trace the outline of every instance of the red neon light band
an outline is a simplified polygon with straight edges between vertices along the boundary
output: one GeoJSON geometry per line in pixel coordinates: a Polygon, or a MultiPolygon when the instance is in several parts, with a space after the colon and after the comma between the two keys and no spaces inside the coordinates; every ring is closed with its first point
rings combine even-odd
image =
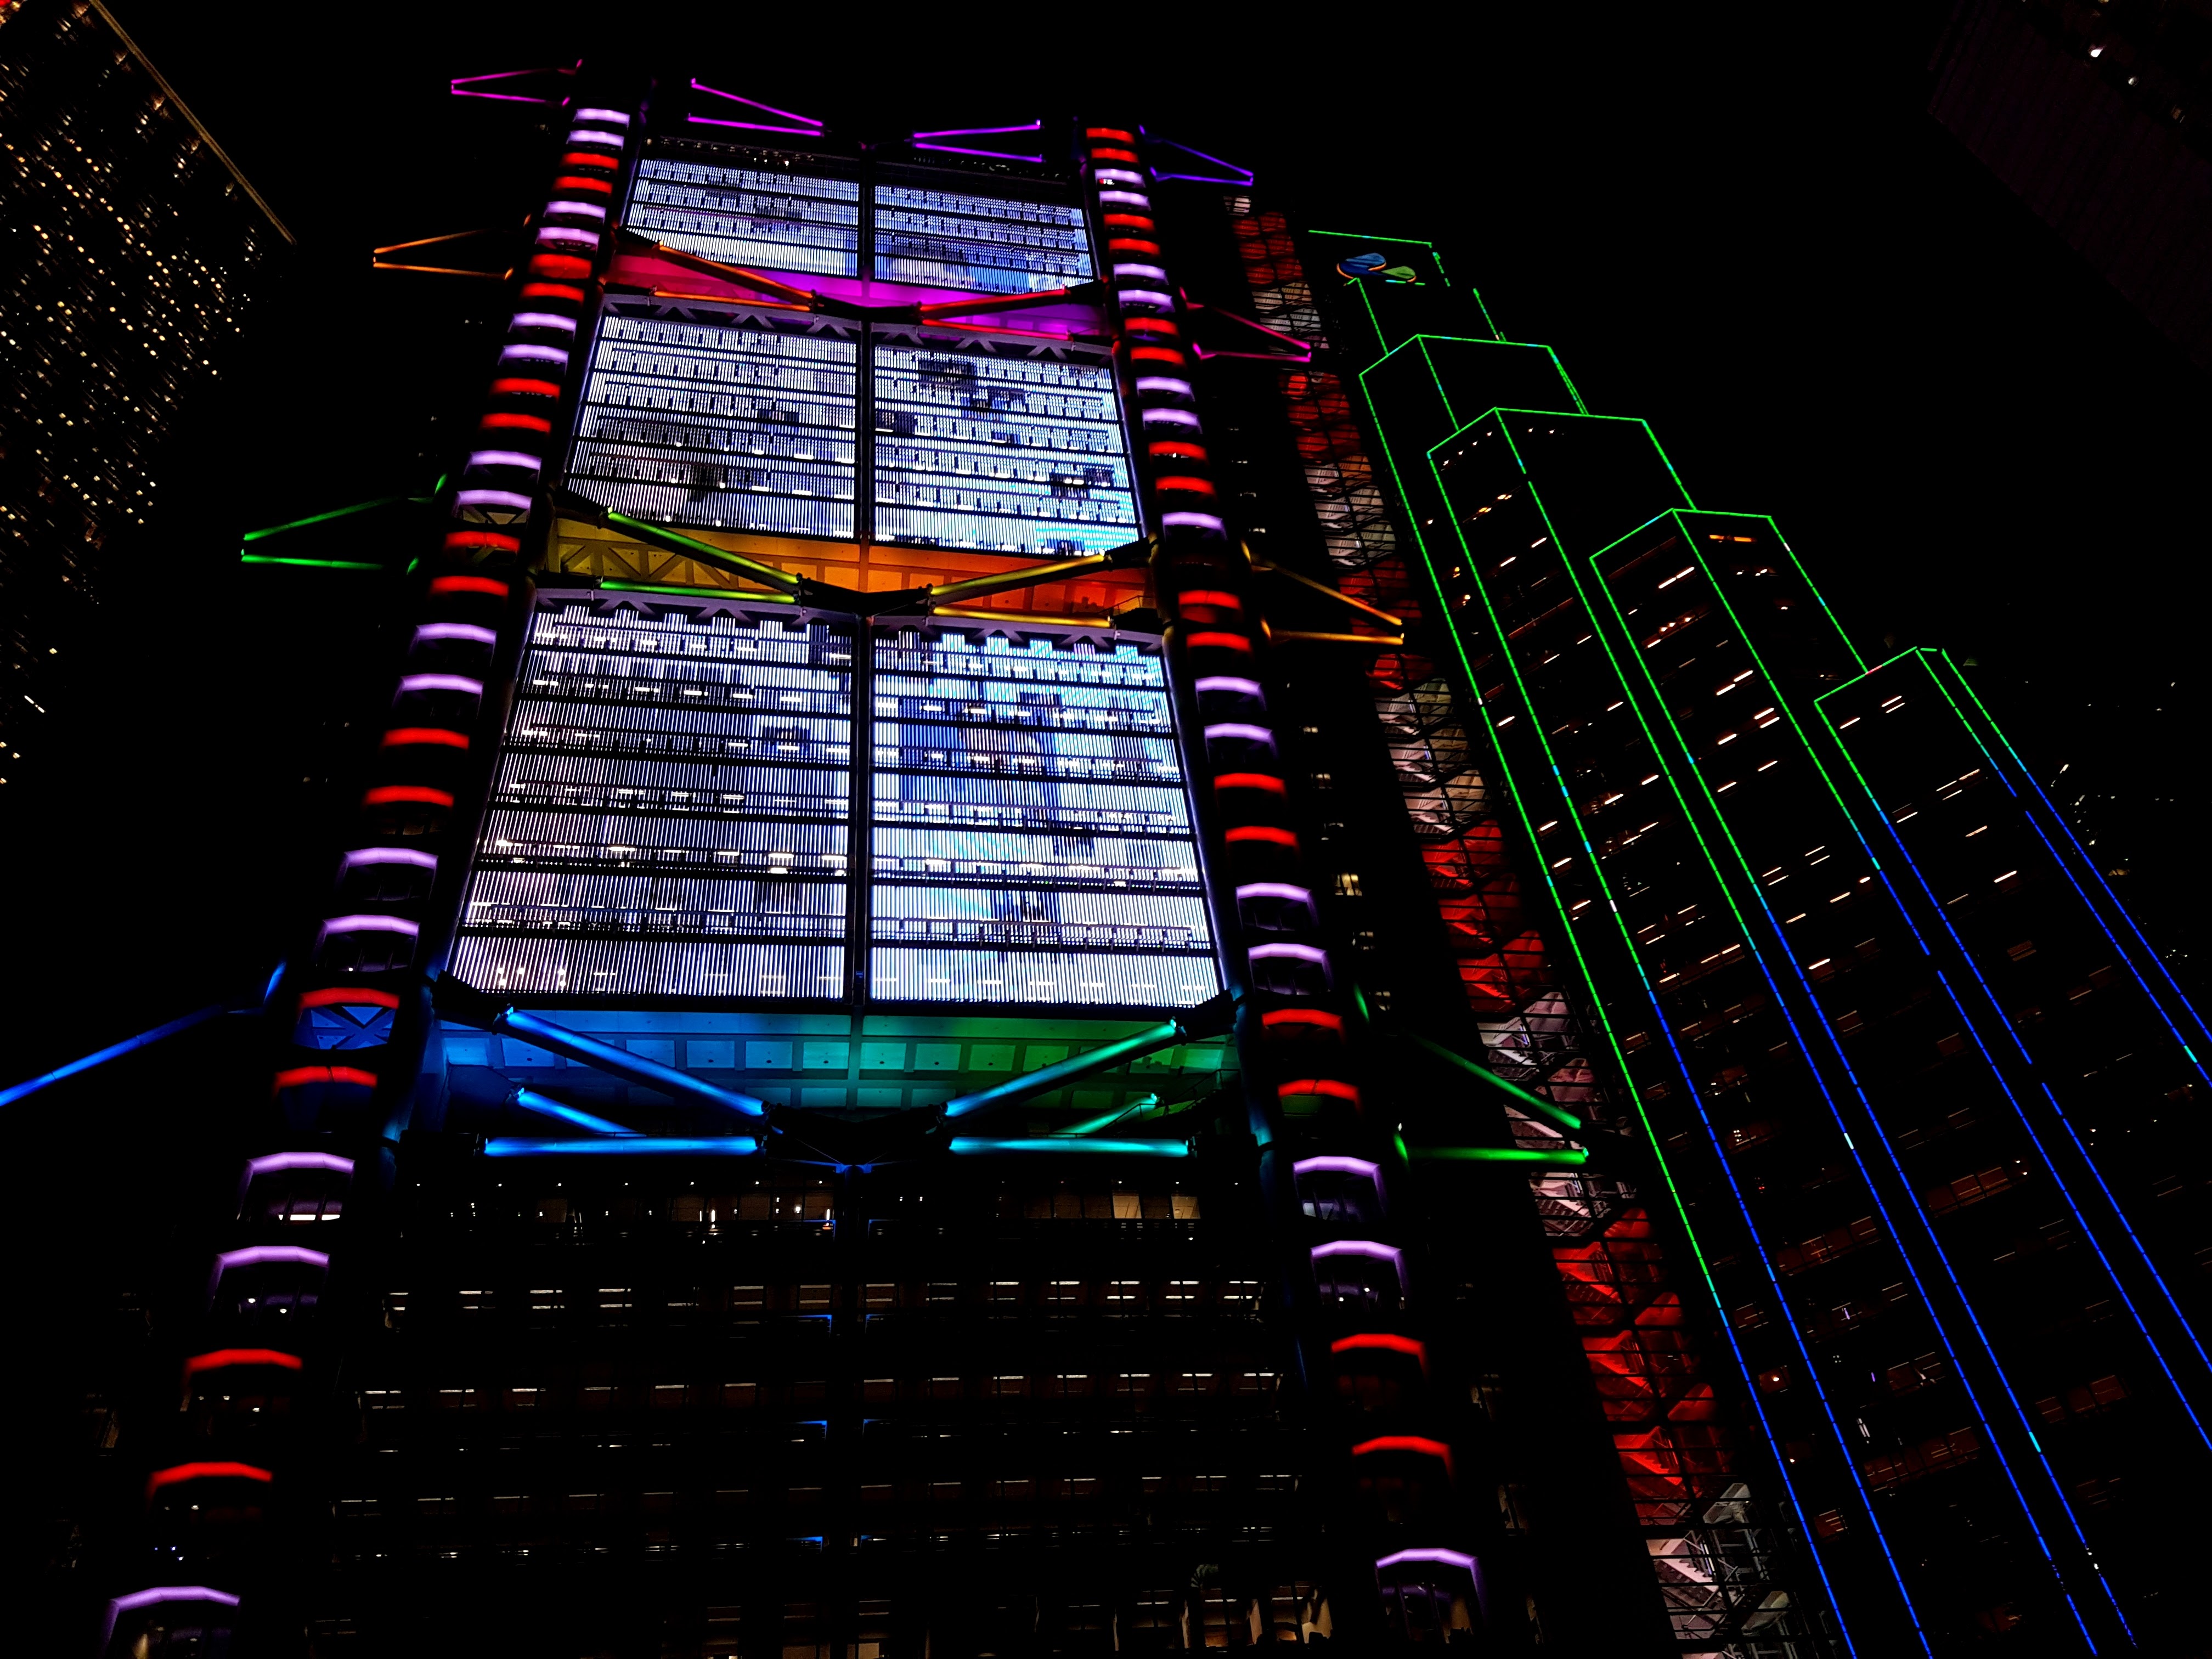
{"type": "Polygon", "coordinates": [[[1416,1340],[1389,1333],[1364,1333],[1351,1335],[1332,1341],[1331,1352],[1343,1352],[1363,1349],[1382,1349],[1411,1355],[1419,1359],[1425,1370],[1426,1367],[1425,1345],[1416,1340]]]}
{"type": "Polygon", "coordinates": [[[469,737],[464,733],[440,728],[406,727],[389,729],[383,736],[380,747],[424,745],[452,747],[465,750],[471,746],[469,737]]]}
{"type": "Polygon", "coordinates": [[[1341,1032],[1343,1024],[1340,1016],[1325,1011],[1310,1009],[1291,1008],[1272,1011],[1262,1015],[1262,1026],[1309,1024],[1341,1032]]]}
{"type": "Polygon", "coordinates": [[[154,1472],[148,1477],[147,1493],[149,1499],[156,1490],[167,1486],[204,1478],[228,1478],[249,1480],[263,1483],[273,1482],[271,1471],[241,1462],[186,1462],[154,1472]]]}
{"type": "Polygon", "coordinates": [[[324,1082],[352,1084],[374,1088],[379,1080],[375,1074],[358,1068],[347,1066],[304,1066],[281,1071],[275,1075],[274,1091],[324,1082]]]}
{"type": "Polygon", "coordinates": [[[1113,252],[1131,252],[1157,254],[1161,251],[1159,245],[1152,241],[1133,239],[1109,239],[1109,250],[1113,252]]]}
{"type": "Polygon", "coordinates": [[[271,1349],[233,1348],[216,1351],[188,1358],[185,1363],[185,1375],[191,1376],[204,1370],[225,1368],[234,1365],[272,1365],[293,1370],[301,1370],[304,1362],[298,1357],[271,1349]]]}
{"type": "Polygon", "coordinates": [[[1383,1436],[1354,1445],[1351,1455],[1357,1456],[1378,1452],[1408,1452],[1436,1458],[1442,1462],[1449,1476],[1454,1473],[1450,1448],[1446,1443],[1423,1437],[1413,1436],[1383,1436]]]}
{"type": "MultiPolygon", "coordinates": [[[[471,575],[447,575],[435,578],[429,584],[428,591],[433,596],[456,593],[481,593],[502,598],[507,597],[509,588],[507,583],[489,578],[471,575]]],[[[510,546],[520,546],[511,538],[507,538],[510,546]]],[[[487,534],[491,532],[459,532],[465,534],[487,534]]]]}
{"type": "Polygon", "coordinates": [[[1133,134],[1124,130],[1097,128],[1086,128],[1085,137],[1092,139],[1103,138],[1120,141],[1126,143],[1133,143],[1136,141],[1133,134]]]}
{"type": "Polygon", "coordinates": [[[1193,589],[1186,592],[1178,598],[1179,605],[1200,605],[1227,609],[1242,611],[1241,598],[1235,594],[1221,591],[1193,589]]]}
{"type": "Polygon", "coordinates": [[[1091,152],[1093,160],[1123,161],[1134,163],[1140,160],[1133,151],[1115,148],[1094,147],[1091,152]]]}
{"type": "Polygon", "coordinates": [[[1155,481],[1155,489],[1161,490],[1173,490],[1211,495],[1217,494],[1215,486],[1209,481],[1192,477],[1176,475],[1163,477],[1155,481]]]}
{"type": "MultiPolygon", "coordinates": [[[[1133,359],[1162,362],[1172,364],[1182,364],[1186,360],[1183,352],[1170,347],[1146,345],[1133,348],[1131,355],[1133,359]]],[[[1195,452],[1202,459],[1204,452],[1195,452]]]]}
{"type": "Polygon", "coordinates": [[[538,253],[532,258],[528,269],[532,276],[584,278],[591,276],[592,267],[590,260],[572,256],[538,253]]]}
{"type": "Polygon", "coordinates": [[[1123,214],[1108,214],[1103,216],[1104,223],[1108,226],[1151,232],[1156,228],[1154,222],[1148,216],[1123,214]]]}
{"type": "Polygon", "coordinates": [[[565,300],[579,305],[582,304],[585,297],[583,289],[570,285],[546,283],[531,283],[524,285],[520,291],[522,298],[541,298],[565,300]]]}
{"type": "Polygon", "coordinates": [[[1187,644],[1193,648],[1211,647],[1249,653],[1252,648],[1249,641],[1242,635],[1218,632],[1202,632],[1191,635],[1187,644]]]}
{"type": "Polygon", "coordinates": [[[1231,843],[1254,842],[1285,846],[1296,850],[1299,845],[1294,832],[1274,826],[1249,825],[1235,827],[1225,831],[1224,839],[1231,843]]]}
{"type": "Polygon", "coordinates": [[[556,177],[554,182],[556,190],[580,190],[601,193],[611,194],[612,189],[611,182],[606,179],[570,176],[556,177]]]}
{"type": "MultiPolygon", "coordinates": [[[[484,549],[512,552],[520,552],[520,538],[497,532],[485,531],[448,532],[444,544],[448,549],[484,549]]],[[[434,582],[432,592],[439,591],[434,582]]]]}
{"type": "Polygon", "coordinates": [[[495,411],[484,416],[479,422],[480,429],[520,429],[548,434],[552,430],[550,417],[520,413],[495,411]]]}
{"type": "Polygon", "coordinates": [[[1361,1103],[1357,1086],[1334,1079],[1308,1079],[1279,1085],[1279,1098],[1288,1098],[1298,1096],[1312,1096],[1347,1100],[1358,1107],[1361,1103]]]}
{"type": "Polygon", "coordinates": [[[1285,786],[1281,780],[1269,775],[1254,773],[1232,773],[1218,775],[1213,781],[1216,790],[1246,788],[1281,795],[1285,793],[1285,786]]]}
{"type": "Polygon", "coordinates": [[[1155,455],[1206,460],[1208,453],[1201,446],[1178,441],[1152,441],[1148,447],[1149,453],[1155,455]]]}
{"type": "Polygon", "coordinates": [[[1177,325],[1170,319],[1133,317],[1124,319],[1123,325],[1125,331],[1139,333],[1150,333],[1178,336],[1180,331],[1177,325]]]}
{"type": "Polygon", "coordinates": [[[366,793],[362,799],[363,807],[399,804],[425,804],[450,809],[454,804],[454,797],[449,793],[414,786],[386,786],[372,788],[366,793]]]}
{"type": "Polygon", "coordinates": [[[348,1005],[371,1005],[396,1010],[399,1005],[397,994],[388,991],[345,987],[330,987],[307,991],[301,995],[297,1006],[302,1011],[317,1007],[348,1005]]]}
{"type": "Polygon", "coordinates": [[[561,388],[557,383],[534,379],[498,379],[492,382],[489,389],[493,395],[522,395],[558,397],[561,388]]]}
{"type": "Polygon", "coordinates": [[[617,159],[593,153],[578,152],[568,152],[560,158],[560,164],[565,167],[580,166],[613,170],[619,167],[617,159]]]}

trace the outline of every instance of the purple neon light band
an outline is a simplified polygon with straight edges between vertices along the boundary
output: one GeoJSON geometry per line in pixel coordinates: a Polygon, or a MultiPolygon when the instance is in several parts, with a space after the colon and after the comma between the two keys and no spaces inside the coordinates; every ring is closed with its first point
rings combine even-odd
{"type": "Polygon", "coordinates": [[[477,625],[454,623],[433,623],[418,626],[414,637],[416,643],[448,640],[459,640],[488,646],[496,645],[497,636],[494,630],[477,625]]]}
{"type": "Polygon", "coordinates": [[[572,200],[553,200],[547,203],[546,212],[575,215],[605,220],[608,211],[604,206],[572,200]]]}
{"type": "Polygon", "coordinates": [[[1138,192],[1117,190],[1103,190],[1098,192],[1100,202],[1122,205],[1140,207],[1149,210],[1152,205],[1148,197],[1138,192]]]}
{"type": "Polygon", "coordinates": [[[539,458],[520,452],[501,450],[488,450],[470,453],[465,465],[470,468],[503,466],[520,468],[535,473],[542,470],[543,462],[539,458]]]}
{"type": "Polygon", "coordinates": [[[1112,268],[1114,276],[1118,278],[1138,277],[1164,283],[1168,276],[1163,268],[1148,264],[1130,263],[1127,264],[1115,264],[1112,268]]]}
{"type": "Polygon", "coordinates": [[[1237,183],[1249,185],[1255,182],[1255,175],[1253,171],[1174,140],[1159,138],[1147,133],[1146,137],[1152,143],[1182,152],[1213,164],[1238,177],[1234,179],[1217,180],[1200,180],[1209,182],[1237,183]]]}
{"type": "Polygon", "coordinates": [[[1243,884],[1235,889],[1235,896],[1240,901],[1251,897],[1273,897],[1293,900],[1309,904],[1312,903],[1312,895],[1309,890],[1285,883],[1262,882],[1243,884]]]}
{"type": "Polygon", "coordinates": [[[299,1245],[261,1245],[246,1247],[217,1255],[209,1285],[209,1297],[214,1297],[226,1273],[234,1267],[251,1267],[281,1263],[310,1267],[328,1273],[329,1255],[299,1245]]]}
{"type": "Polygon", "coordinates": [[[1116,300],[1125,307],[1134,304],[1159,308],[1164,310],[1172,308],[1173,301],[1170,295],[1155,289],[1129,289],[1116,291],[1116,300]]]}
{"type": "Polygon", "coordinates": [[[364,914],[330,919],[323,924],[322,935],[357,932],[391,932],[419,937],[419,924],[398,917],[384,915],[364,914]]]}
{"type": "Polygon", "coordinates": [[[1137,390],[1141,392],[1178,395],[1188,397],[1192,396],[1192,387],[1188,381],[1172,377],[1160,376],[1145,376],[1138,379],[1135,383],[1137,390]]]}
{"type": "Polygon", "coordinates": [[[353,1160],[336,1154],[319,1152],[303,1151],[274,1153],[250,1160],[247,1168],[250,1177],[290,1170],[313,1169],[335,1171],[351,1176],[355,1168],[353,1160]]]}
{"type": "Polygon", "coordinates": [[[574,334],[577,327],[576,319],[550,313],[531,312],[517,313],[510,320],[510,331],[528,328],[546,329],[574,334]]]}
{"type": "Polygon", "coordinates": [[[1012,125],[918,131],[909,135],[913,140],[959,137],[974,137],[1042,131],[1042,118],[1025,124],[1012,125]]]}
{"type": "Polygon", "coordinates": [[[1203,736],[1209,740],[1218,738],[1236,738],[1266,744],[1272,748],[1274,744],[1273,734],[1268,727],[1246,723],[1221,723],[1203,727],[1203,736]]]}
{"type": "Polygon", "coordinates": [[[1141,418],[1146,424],[1164,423],[1187,427],[1194,430],[1200,429],[1201,423],[1199,417],[1192,411],[1167,408],[1155,408],[1141,410],[1141,418]]]}
{"type": "Polygon", "coordinates": [[[1256,945],[1249,947],[1248,957],[1255,959],[1268,959],[1279,958],[1302,960],[1325,966],[1328,961],[1326,951],[1318,947],[1297,943],[1278,942],[1256,945]]]}
{"type": "Polygon", "coordinates": [[[1373,1162],[1342,1155],[1323,1155],[1299,1160],[1294,1164],[1294,1174],[1302,1175],[1316,1172],[1325,1172],[1353,1174],[1372,1178],[1377,1176],[1379,1166],[1373,1162]]]}
{"type": "Polygon", "coordinates": [[[1119,168],[1102,167],[1096,170],[1094,176],[1100,183],[1142,186],[1146,181],[1143,174],[1119,168]]]}
{"type": "Polygon", "coordinates": [[[1193,512],[1176,512],[1164,514],[1162,523],[1167,528],[1194,528],[1221,532],[1224,530],[1224,522],[1218,516],[1193,512]]]}
{"type": "Polygon", "coordinates": [[[532,343],[520,343],[503,346],[501,355],[501,362],[520,361],[543,362],[564,368],[568,365],[571,355],[568,349],[532,343]]]}
{"type": "Polygon", "coordinates": [[[570,131],[565,142],[570,145],[590,144],[620,149],[626,143],[625,136],[617,133],[580,128],[570,131]]]}
{"type": "Polygon", "coordinates": [[[1194,690],[1202,694],[1210,691],[1229,691],[1256,698],[1263,696],[1262,687],[1256,682],[1244,678],[1224,676],[1209,676],[1196,679],[1194,683],[1194,690]]]}
{"type": "Polygon", "coordinates": [[[344,854],[341,868],[349,869],[360,866],[404,864],[434,870],[439,863],[436,855],[409,848],[380,847],[351,850],[344,854]]]}
{"type": "Polygon", "coordinates": [[[483,685],[482,681],[455,674],[426,673],[403,677],[398,690],[403,693],[442,690],[459,691],[479,696],[483,696],[483,685]]]}
{"type": "Polygon", "coordinates": [[[626,128],[631,123],[631,117],[627,113],[612,110],[599,108],[581,108],[575,112],[576,119],[611,123],[626,128]]]}
{"type": "Polygon", "coordinates": [[[475,489],[458,491],[456,501],[461,507],[502,507],[526,512],[532,503],[529,496],[509,491],[475,489]]]}
{"type": "Polygon", "coordinates": [[[538,229],[535,240],[543,245],[569,244],[596,248],[601,240],[599,233],[563,226],[547,226],[538,229]]]}
{"type": "Polygon", "coordinates": [[[520,94],[483,92],[470,90],[456,83],[449,86],[449,95],[478,98],[503,101],[516,101],[538,105],[555,105],[560,100],[520,94]]]}
{"type": "Polygon", "coordinates": [[[790,127],[765,123],[705,117],[688,114],[685,120],[690,124],[752,131],[818,139],[823,136],[821,129],[813,127],[790,127]]]}
{"type": "Polygon", "coordinates": [[[1389,1262],[1403,1284],[1403,1252],[1396,1248],[1372,1241],[1344,1239],[1313,1247],[1310,1255],[1316,1261],[1339,1256],[1353,1255],[1389,1262]]]}
{"type": "Polygon", "coordinates": [[[915,141],[913,146],[917,150],[969,155],[989,159],[1022,162],[1042,165],[1045,158],[1041,155],[1024,155],[915,141]]]}
{"type": "Polygon", "coordinates": [[[690,82],[691,89],[702,92],[757,109],[814,129],[820,129],[823,125],[821,120],[778,108],[750,98],[706,86],[694,77],[690,82]]]}
{"type": "Polygon", "coordinates": [[[1374,1566],[1378,1573],[1386,1568],[1405,1563],[1431,1563],[1455,1566],[1473,1576],[1477,1571],[1478,1565],[1476,1557],[1443,1548],[1427,1547],[1402,1550],[1376,1560],[1374,1566]]]}
{"type": "Polygon", "coordinates": [[[116,1597],[108,1601],[98,1651],[104,1654],[121,1614],[143,1607],[173,1601],[203,1601],[229,1607],[240,1606],[240,1595],[204,1586],[159,1586],[116,1597]]]}

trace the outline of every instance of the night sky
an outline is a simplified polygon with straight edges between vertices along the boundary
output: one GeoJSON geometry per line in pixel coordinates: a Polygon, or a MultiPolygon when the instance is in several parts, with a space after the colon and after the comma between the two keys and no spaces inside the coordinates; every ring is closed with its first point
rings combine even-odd
{"type": "Polygon", "coordinates": [[[1984,693],[2045,776],[2057,775],[2156,939],[2186,947],[2212,938],[2187,862],[2205,791],[2196,768],[2208,687],[2191,580],[2205,541],[2191,491],[2209,452],[2204,379],[1923,112],[1927,57],[1948,7],[1685,9],[1407,7],[1259,9],[1193,27],[1171,7],[1125,30],[1107,7],[886,12],[784,7],[471,7],[397,0],[374,8],[108,0],[114,12],[301,240],[295,270],[166,462],[160,521],[111,552],[131,578],[71,720],[73,754],[15,795],[8,829],[15,871],[83,871],[85,878],[19,881],[19,924],[46,943],[18,1004],[7,1070],[16,1076],[264,977],[298,880],[319,881],[331,752],[357,666],[377,657],[365,578],[240,569],[240,532],[372,495],[428,489],[452,441],[429,422],[481,368],[489,285],[370,273],[371,246],[514,220],[543,168],[524,110],[446,97],[447,76],[559,62],[603,49],[614,19],[645,20],[650,61],[854,128],[887,131],[1113,107],[1295,189],[1309,225],[1435,239],[1510,337],[1553,344],[1595,412],[1646,416],[1701,506],[1771,513],[1864,648],[1932,642],[1976,662],[1984,693]],[[127,962],[144,969],[128,1003],[84,995],[127,962]]]}

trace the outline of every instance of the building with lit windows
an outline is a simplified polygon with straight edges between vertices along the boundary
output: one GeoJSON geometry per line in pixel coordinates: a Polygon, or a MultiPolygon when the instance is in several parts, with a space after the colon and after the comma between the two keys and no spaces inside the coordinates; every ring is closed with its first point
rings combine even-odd
{"type": "Polygon", "coordinates": [[[220,371],[216,360],[242,326],[255,288],[290,235],[98,0],[16,0],[0,15],[0,606],[4,606],[6,696],[0,696],[0,762],[17,763],[39,750],[61,655],[78,643],[111,569],[106,550],[112,538],[146,521],[159,482],[146,468],[194,391],[220,371]]]}
{"type": "Polygon", "coordinates": [[[1548,349],[1509,342],[1427,242],[1304,231],[1261,180],[1118,114],[859,143],[741,93],[586,67],[499,82],[549,114],[545,178],[472,447],[454,459],[351,830],[267,996],[268,1043],[241,1110],[237,1206],[209,1242],[206,1293],[167,1335],[164,1407],[125,1425],[136,1478],[100,1551],[105,1652],[580,1653],[868,1659],[1262,1646],[1769,1656],[2179,1650],[2207,1388],[2203,1278],[2185,1196],[2209,1038],[1956,668],[1938,651],[1863,660],[1768,520],[1698,507],[1641,422],[1589,413],[1548,349]]]}

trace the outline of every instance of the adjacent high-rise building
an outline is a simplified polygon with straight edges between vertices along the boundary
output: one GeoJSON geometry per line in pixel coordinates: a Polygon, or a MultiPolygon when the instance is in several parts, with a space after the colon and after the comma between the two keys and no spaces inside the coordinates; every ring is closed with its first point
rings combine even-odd
{"type": "Polygon", "coordinates": [[[38,757],[64,655],[82,645],[104,583],[118,575],[106,550],[115,538],[149,520],[160,483],[147,469],[192,395],[217,373],[224,350],[241,330],[257,284],[290,235],[99,0],[15,0],[0,9],[0,609],[5,609],[4,693],[0,693],[0,778],[38,757]]]}
{"type": "Polygon", "coordinates": [[[1711,1656],[2185,1651],[2208,1396],[2197,1122],[2209,1037],[1959,671],[1939,650],[1864,660],[1767,519],[1699,507],[1640,421],[1589,413],[1550,349],[1509,341],[1428,241],[1306,230],[1269,184],[1120,113],[854,139],[737,89],[595,75],[589,64],[495,88],[554,121],[472,446],[454,458],[350,830],[267,998],[267,1047],[240,1100],[239,1194],[125,1443],[139,1471],[99,1553],[104,1653],[565,1654],[863,1659],[1304,1645],[1711,1656]]]}

